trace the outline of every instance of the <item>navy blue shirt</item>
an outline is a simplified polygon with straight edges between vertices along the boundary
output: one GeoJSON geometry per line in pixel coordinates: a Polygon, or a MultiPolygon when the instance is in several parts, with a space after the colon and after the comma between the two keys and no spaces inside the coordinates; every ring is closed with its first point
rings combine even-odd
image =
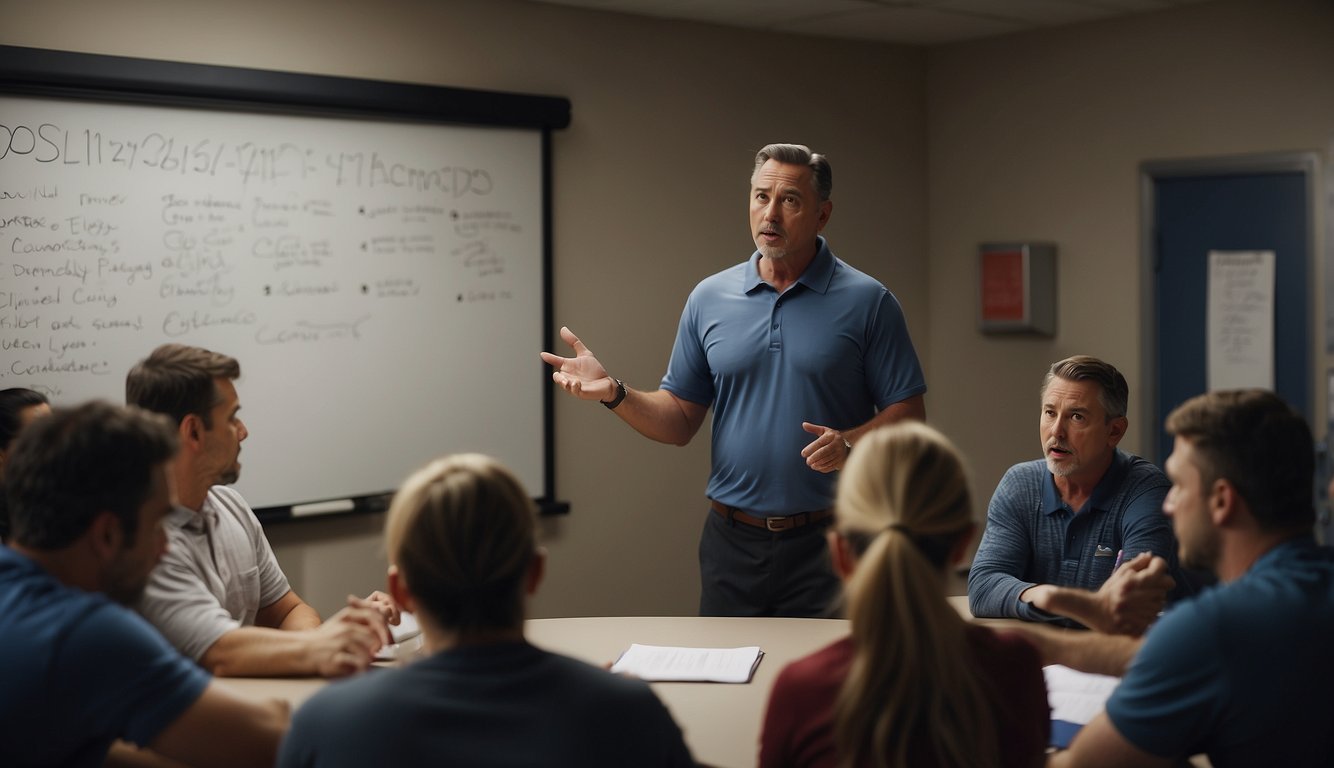
{"type": "Polygon", "coordinates": [[[211,677],[177,652],[140,616],[102,596],[65,586],[37,564],[5,546],[0,546],[0,766],[101,766],[113,739],[121,738],[141,746],[148,745],[199,698],[211,677]]]}
{"type": "Polygon", "coordinates": [[[685,768],[694,764],[678,727],[648,685],[521,642],[448,649],[399,669],[373,669],[353,679],[330,684],[297,710],[289,733],[282,745],[278,763],[281,768],[361,768],[365,766],[447,765],[480,768],[508,766],[685,768]]]}
{"type": "Polygon", "coordinates": [[[1334,760],[1334,583],[1334,552],[1306,536],[1280,544],[1261,557],[1237,581],[1213,588],[1170,609],[1148,632],[1141,648],[1105,708],[1118,733],[1141,750],[1170,759],[1206,752],[1214,768],[1269,765],[1290,768],[1331,765],[1334,760]]]}
{"type": "Polygon", "coordinates": [[[1146,551],[1165,558],[1179,584],[1183,583],[1176,568],[1176,544],[1169,520],[1162,512],[1162,504],[1171,483],[1153,463],[1119,450],[1082,510],[1072,510],[1062,500],[1044,459],[1017,464],[1002,477],[988,507],[987,523],[968,578],[969,606],[974,616],[1015,618],[1071,624],[1069,620],[1048,613],[1018,599],[1023,590],[1041,584],[1097,590],[1111,574],[1121,552],[1126,560],[1146,551]]]}

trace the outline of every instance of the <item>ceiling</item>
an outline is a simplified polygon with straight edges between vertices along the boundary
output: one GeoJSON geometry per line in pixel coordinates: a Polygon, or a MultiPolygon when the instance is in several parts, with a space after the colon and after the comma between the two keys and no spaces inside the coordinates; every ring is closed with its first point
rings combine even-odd
{"type": "Polygon", "coordinates": [[[641,16],[692,21],[772,31],[923,46],[1003,35],[1024,30],[1095,21],[1213,0],[531,0],[537,2],[641,16]]]}

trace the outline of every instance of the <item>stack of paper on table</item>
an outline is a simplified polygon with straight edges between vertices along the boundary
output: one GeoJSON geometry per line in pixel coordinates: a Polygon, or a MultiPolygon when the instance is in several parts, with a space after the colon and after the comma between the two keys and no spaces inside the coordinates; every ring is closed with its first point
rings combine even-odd
{"type": "Polygon", "coordinates": [[[628,674],[647,681],[746,683],[750,681],[764,653],[758,646],[725,649],[710,648],[672,647],[632,644],[611,667],[611,672],[628,674]]]}
{"type": "Polygon", "coordinates": [[[1080,672],[1061,665],[1049,665],[1044,668],[1049,704],[1052,709],[1052,722],[1051,745],[1066,748],[1079,729],[1104,709],[1105,703],[1121,680],[1116,677],[1080,672]]]}

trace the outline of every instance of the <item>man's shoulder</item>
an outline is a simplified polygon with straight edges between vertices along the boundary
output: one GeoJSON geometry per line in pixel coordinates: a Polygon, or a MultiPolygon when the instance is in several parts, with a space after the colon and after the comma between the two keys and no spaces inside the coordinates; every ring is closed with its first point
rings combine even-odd
{"type": "Polygon", "coordinates": [[[0,546],[0,575],[4,576],[0,598],[0,632],[6,636],[6,644],[42,633],[64,634],[74,627],[89,621],[100,621],[107,617],[114,617],[117,606],[101,593],[75,589],[61,583],[42,568],[32,565],[25,558],[0,546]]]}
{"type": "Polygon", "coordinates": [[[209,490],[206,497],[205,504],[210,506],[221,515],[226,514],[240,521],[248,527],[258,526],[258,522],[250,505],[233,487],[221,485],[214,485],[209,490]]]}
{"type": "Polygon", "coordinates": [[[1124,486],[1132,488],[1151,487],[1169,487],[1170,483],[1162,469],[1152,462],[1137,455],[1119,451],[1120,460],[1124,462],[1125,472],[1122,482],[1124,486]]]}
{"type": "Polygon", "coordinates": [[[716,293],[722,291],[741,293],[744,289],[744,281],[747,271],[751,266],[751,260],[747,259],[705,277],[698,281],[691,293],[693,295],[704,293],[716,293]]]}
{"type": "Polygon", "coordinates": [[[321,727],[337,722],[361,722],[372,713],[388,709],[401,710],[388,702],[415,691],[410,667],[392,669],[382,669],[376,668],[355,677],[334,681],[315,693],[297,712],[294,719],[294,726],[303,722],[310,726],[321,727]]]}
{"type": "Polygon", "coordinates": [[[1028,460],[1014,464],[1004,473],[1000,482],[1001,487],[1020,485],[1027,485],[1040,490],[1042,482],[1051,475],[1043,458],[1042,459],[1028,460]]]}

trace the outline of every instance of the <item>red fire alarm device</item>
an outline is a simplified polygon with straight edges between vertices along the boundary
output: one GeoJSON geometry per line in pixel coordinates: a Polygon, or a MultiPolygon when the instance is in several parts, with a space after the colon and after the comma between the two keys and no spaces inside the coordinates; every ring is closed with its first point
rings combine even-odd
{"type": "Polygon", "coordinates": [[[986,243],[979,247],[979,329],[984,333],[1031,333],[1049,335],[1055,335],[1055,291],[1056,287],[1055,258],[1055,245],[1050,243],[986,243]]]}

